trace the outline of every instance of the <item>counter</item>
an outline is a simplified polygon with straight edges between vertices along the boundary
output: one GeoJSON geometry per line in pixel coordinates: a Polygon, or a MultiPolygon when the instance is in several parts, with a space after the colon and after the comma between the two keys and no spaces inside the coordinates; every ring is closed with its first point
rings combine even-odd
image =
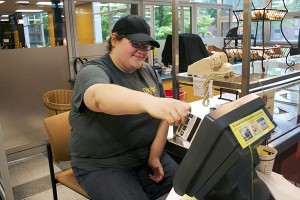
{"type": "Polygon", "coordinates": [[[166,81],[172,80],[172,75],[170,74],[160,74],[160,77],[163,82],[166,81]]]}
{"type": "MultiPolygon", "coordinates": [[[[295,62],[293,69],[286,65],[285,58],[273,59],[264,61],[264,66],[266,67],[266,71],[263,75],[258,61],[251,66],[250,74],[249,91],[251,93],[255,93],[262,97],[265,100],[267,108],[277,125],[276,129],[272,133],[267,142],[269,146],[275,147],[278,152],[274,166],[274,171],[282,175],[287,179],[295,182],[299,181],[300,167],[299,169],[300,159],[295,156],[296,152],[300,152],[300,145],[296,146],[300,141],[300,55],[288,57],[288,63],[295,62]]],[[[241,88],[241,78],[242,64],[233,64],[235,75],[229,78],[217,79],[213,81],[213,87],[225,88],[234,91],[230,99],[234,100],[235,92],[240,92],[241,88]]],[[[169,138],[165,149],[178,161],[183,158],[190,144],[177,138],[169,138]]],[[[185,73],[181,73],[177,75],[178,85],[189,83],[192,87],[193,83],[193,78],[185,73]]],[[[196,101],[191,103],[193,111],[202,114],[209,112],[209,108],[203,108],[200,101],[196,101]]],[[[219,98],[215,97],[211,101],[211,107],[214,103],[214,99],[219,98]]]]}
{"type": "MultiPolygon", "coordinates": [[[[269,139],[270,145],[277,147],[280,153],[299,141],[300,141],[299,135],[300,129],[299,125],[300,121],[300,64],[300,55],[293,56],[289,56],[287,62],[290,63],[294,62],[296,64],[291,68],[287,66],[285,58],[281,58],[266,60],[263,62],[266,69],[265,73],[262,73],[261,68],[261,61],[254,62],[251,68],[249,87],[249,92],[258,94],[266,100],[269,112],[273,116],[274,120],[277,124],[277,128],[269,139]]],[[[220,78],[213,81],[213,87],[225,88],[235,94],[240,92],[241,84],[242,63],[232,65],[235,72],[234,76],[227,78],[220,78]]],[[[185,73],[180,73],[177,77],[179,85],[188,82],[192,85],[193,83],[193,78],[185,73]]]]}
{"type": "MultiPolygon", "coordinates": [[[[295,182],[288,176],[277,171],[275,171],[274,166],[272,174],[270,175],[259,174],[261,179],[266,183],[270,190],[272,195],[280,200],[282,196],[287,195],[293,199],[297,199],[300,190],[291,183],[289,181],[295,182]],[[281,186],[287,189],[282,191],[281,186]]],[[[173,137],[173,127],[171,126],[169,131],[167,143],[165,149],[176,161],[180,162],[190,147],[190,143],[180,137],[173,137]]],[[[281,136],[276,138],[269,139],[270,143],[268,145],[276,148],[279,155],[285,151],[285,148],[295,144],[299,140],[300,136],[300,130],[298,124],[293,130],[289,131],[281,136]]],[[[202,107],[202,100],[190,103],[192,109],[191,113],[203,119],[203,117],[211,111],[211,107],[219,107],[230,102],[219,98],[216,96],[210,99],[211,103],[209,107],[202,107]]],[[[298,177],[299,164],[297,168],[297,162],[294,167],[294,176],[298,177]]],[[[275,165],[283,161],[278,155],[275,159],[275,165]]],[[[201,131],[197,133],[201,135],[201,131]]],[[[173,196],[169,199],[175,198],[173,196]]],[[[285,168],[289,167],[285,165],[285,168]]],[[[234,95],[232,94],[226,94],[229,95],[234,95]]]]}
{"type": "MultiPolygon", "coordinates": [[[[251,70],[249,86],[250,93],[256,92],[261,90],[279,86],[288,83],[293,82],[300,79],[300,54],[295,56],[290,56],[287,63],[295,62],[294,66],[286,71],[287,67],[288,67],[285,62],[285,58],[281,58],[266,60],[264,61],[264,65],[266,69],[266,73],[262,73],[260,63],[261,65],[261,61],[255,61],[252,66],[251,70]]],[[[228,78],[219,78],[214,80],[213,83],[214,86],[224,88],[231,88],[229,89],[240,91],[241,85],[242,63],[233,65],[234,75],[228,78]]],[[[192,76],[188,76],[186,71],[183,73],[178,73],[177,77],[179,84],[184,81],[192,83],[193,81],[192,76]]]]}
{"type": "MultiPolygon", "coordinates": [[[[188,149],[190,145],[190,143],[186,141],[179,137],[174,137],[174,132],[176,127],[171,126],[169,127],[168,138],[168,142],[166,143],[165,150],[179,163],[184,156],[188,149]]],[[[223,99],[219,99],[217,95],[212,98],[210,98],[210,105],[207,107],[203,107],[202,104],[202,100],[195,101],[190,103],[191,107],[191,113],[196,116],[202,118],[208,113],[210,112],[211,108],[219,107],[225,104],[231,102],[223,99]]],[[[228,99],[233,98],[231,94],[226,94],[228,99]]]]}

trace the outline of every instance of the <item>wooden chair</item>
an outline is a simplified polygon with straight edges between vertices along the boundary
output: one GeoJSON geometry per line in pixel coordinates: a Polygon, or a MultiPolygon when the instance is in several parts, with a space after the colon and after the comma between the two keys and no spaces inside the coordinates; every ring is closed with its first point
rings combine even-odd
{"type": "Polygon", "coordinates": [[[55,174],[54,171],[54,162],[66,161],[70,161],[71,157],[70,158],[70,153],[69,140],[70,136],[71,128],[68,121],[69,112],[65,112],[60,114],[49,117],[44,120],[44,124],[49,140],[47,147],[48,159],[49,163],[51,182],[52,182],[53,196],[54,200],[57,200],[57,192],[56,183],[60,183],[82,195],[89,199],[90,199],[87,194],[79,184],[76,179],[74,175],[71,167],[55,174]]]}

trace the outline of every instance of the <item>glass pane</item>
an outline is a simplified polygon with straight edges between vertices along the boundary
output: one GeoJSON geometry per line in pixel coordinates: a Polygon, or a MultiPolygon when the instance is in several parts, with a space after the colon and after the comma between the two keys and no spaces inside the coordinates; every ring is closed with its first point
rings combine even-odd
{"type": "MultiPolygon", "coordinates": [[[[229,31],[229,26],[230,26],[229,22],[222,22],[222,24],[221,22],[222,26],[221,24],[222,28],[221,32],[222,30],[221,35],[222,37],[226,37],[226,36],[229,31]]],[[[236,22],[232,22],[231,24],[231,28],[238,26],[237,25],[237,23],[236,22]]]]}
{"type": "Polygon", "coordinates": [[[203,38],[209,38],[217,36],[217,9],[209,8],[201,8],[197,7],[197,34],[198,34],[203,38]]]}
{"type": "Polygon", "coordinates": [[[261,0],[253,0],[252,3],[255,9],[256,8],[262,8],[266,6],[266,5],[265,1],[261,0]]]}
{"type": "Polygon", "coordinates": [[[76,10],[75,11],[76,16],[77,38],[78,44],[99,44],[105,42],[108,38],[115,23],[120,18],[129,14],[137,14],[137,4],[115,3],[85,2],[77,1],[75,5],[76,10]]]}
{"type": "Polygon", "coordinates": [[[235,9],[241,9],[243,8],[239,6],[243,4],[238,2],[240,1],[232,0],[223,0],[222,2],[223,4],[227,4],[232,5],[232,8],[235,9]]]}
{"type": "MultiPolygon", "coordinates": [[[[287,9],[288,9],[289,12],[300,12],[300,0],[292,0],[290,1],[284,1],[287,9]]],[[[284,7],[283,0],[272,0],[272,8],[275,9],[285,9],[284,7]]]]}
{"type": "Polygon", "coordinates": [[[262,29],[262,24],[261,22],[257,23],[258,22],[252,22],[251,25],[251,34],[255,36],[256,34],[256,41],[260,42],[261,40],[262,42],[263,32],[262,34],[263,27],[262,29]]]}
{"type": "Polygon", "coordinates": [[[12,1],[7,1],[5,7],[1,7],[0,12],[0,47],[3,49],[26,48],[49,47],[57,46],[66,45],[66,34],[63,4],[58,2],[51,4],[42,6],[34,5],[30,5],[30,9],[24,10],[22,9],[26,8],[17,4],[12,1]]]}
{"type": "MultiPolygon", "coordinates": [[[[145,12],[146,20],[150,25],[154,33],[154,38],[158,40],[162,40],[166,39],[167,35],[171,35],[172,33],[172,7],[171,5],[165,6],[167,5],[158,5],[160,6],[154,5],[147,5],[146,8],[145,12]],[[151,16],[153,16],[154,23],[152,20],[151,16]]],[[[179,33],[183,33],[190,32],[191,28],[190,15],[190,7],[179,7],[178,10],[178,27],[179,33]]]]}
{"type": "MultiPolygon", "coordinates": [[[[289,42],[293,42],[298,41],[299,28],[300,24],[300,20],[299,18],[297,19],[284,19],[283,22],[282,29],[285,36],[289,41],[289,42]]],[[[279,21],[272,21],[271,24],[271,28],[270,33],[271,41],[286,41],[283,36],[281,32],[280,23],[279,21]]]]}
{"type": "MultiPolygon", "coordinates": [[[[243,2],[245,1],[239,0],[240,1],[232,0],[223,0],[223,4],[230,4],[232,5],[234,10],[243,10],[243,2]]],[[[262,8],[266,6],[266,1],[262,0],[252,0],[252,4],[254,7],[255,8],[262,8]]],[[[268,1],[270,0],[266,0],[268,1]]]]}
{"type": "Polygon", "coordinates": [[[167,35],[171,35],[172,33],[172,6],[153,6],[155,7],[154,11],[155,23],[154,31],[155,29],[155,37],[157,40],[166,39],[167,35]]]}
{"type": "MultiPolygon", "coordinates": [[[[28,14],[28,15],[23,17],[24,25],[24,30],[25,40],[28,48],[42,47],[45,46],[45,38],[43,33],[44,31],[43,23],[42,17],[42,13],[38,13],[34,14],[28,14]]],[[[45,14],[43,15],[47,17],[47,13],[43,13],[45,14]]]]}
{"type": "Polygon", "coordinates": [[[180,25],[179,33],[190,33],[191,31],[191,9],[188,7],[180,7],[178,13],[179,11],[179,27],[180,25]],[[180,11],[183,10],[183,12],[180,11]],[[183,16],[182,15],[183,13],[183,16]],[[182,19],[183,18],[183,21],[182,19]]]}
{"type": "Polygon", "coordinates": [[[198,2],[211,3],[217,3],[217,0],[190,0],[190,2],[198,2]]]}

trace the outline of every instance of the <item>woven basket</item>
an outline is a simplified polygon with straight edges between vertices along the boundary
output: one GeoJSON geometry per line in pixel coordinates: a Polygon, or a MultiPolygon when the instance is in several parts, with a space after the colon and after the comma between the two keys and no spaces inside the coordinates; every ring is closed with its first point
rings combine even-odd
{"type": "Polygon", "coordinates": [[[53,90],[49,91],[44,94],[43,95],[43,99],[45,107],[46,107],[47,113],[49,117],[61,113],[65,112],[70,110],[71,105],[70,104],[72,92],[72,90],[63,89],[59,89],[57,90],[53,90]]]}

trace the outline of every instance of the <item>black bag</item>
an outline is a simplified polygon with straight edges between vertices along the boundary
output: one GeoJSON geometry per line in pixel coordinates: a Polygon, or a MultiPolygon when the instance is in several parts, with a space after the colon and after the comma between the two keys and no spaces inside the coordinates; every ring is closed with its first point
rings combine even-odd
{"type": "Polygon", "coordinates": [[[88,61],[87,58],[82,58],[76,57],[78,58],[75,58],[73,65],[74,71],[76,75],[81,69],[83,64],[87,62],[88,61]]]}

